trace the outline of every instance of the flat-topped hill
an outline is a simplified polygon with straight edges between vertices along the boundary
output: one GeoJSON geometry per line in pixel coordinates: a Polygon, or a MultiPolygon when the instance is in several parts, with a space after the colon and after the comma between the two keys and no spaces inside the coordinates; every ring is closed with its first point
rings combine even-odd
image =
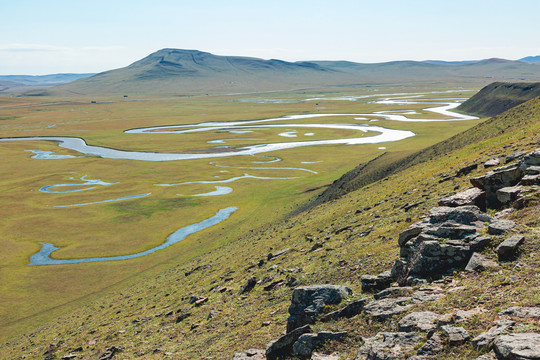
{"type": "Polygon", "coordinates": [[[496,82],[485,87],[472,97],[459,106],[458,110],[483,117],[487,117],[494,116],[533,98],[540,96],[540,82],[531,83],[527,82],[510,83],[496,82]]]}

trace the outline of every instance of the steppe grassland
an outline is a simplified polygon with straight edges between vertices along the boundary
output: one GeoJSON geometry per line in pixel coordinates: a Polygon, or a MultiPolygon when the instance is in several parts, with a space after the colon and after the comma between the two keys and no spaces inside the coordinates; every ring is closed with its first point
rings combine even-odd
{"type": "MultiPolygon", "coordinates": [[[[293,120],[294,123],[361,123],[414,131],[418,136],[394,143],[349,146],[345,145],[327,145],[290,149],[261,155],[281,157],[282,162],[259,164],[251,162],[271,160],[246,156],[183,161],[151,162],[105,159],[89,156],[74,159],[40,160],[30,158],[29,149],[52,151],[58,154],[82,155],[47,142],[0,142],[0,161],[5,172],[0,181],[2,205],[0,211],[1,245],[0,301],[1,335],[20,330],[29,324],[39,322],[113,288],[119,289],[174,264],[178,264],[221,245],[252,229],[282,217],[346,171],[386,151],[406,153],[425,147],[467,129],[479,121],[412,123],[407,122],[355,120],[353,115],[333,117],[293,120]],[[30,256],[40,249],[40,242],[52,243],[62,248],[52,255],[59,258],[79,258],[128,254],[146,250],[162,243],[167,236],[179,228],[212,216],[217,210],[235,205],[240,209],[223,223],[193,235],[176,245],[148,256],[132,260],[55,266],[27,266],[30,256]],[[176,194],[188,195],[212,191],[217,184],[159,187],[154,184],[204,180],[221,180],[246,174],[268,177],[297,177],[289,180],[243,179],[228,185],[235,190],[228,195],[212,197],[183,197],[176,194]],[[65,183],[77,183],[84,176],[118,184],[75,193],[47,194],[38,191],[42,186],[65,183]],[[90,202],[152,192],[151,196],[120,202],[58,209],[53,206],[90,202]],[[209,165],[209,161],[230,166],[307,168],[319,174],[298,170],[221,168],[209,165]]],[[[204,132],[192,134],[123,134],[126,129],[151,126],[186,124],[214,121],[252,120],[306,113],[367,113],[384,110],[410,109],[420,112],[427,104],[387,105],[371,103],[373,97],[354,101],[297,101],[313,97],[430,91],[434,89],[403,89],[381,88],[375,93],[372,88],[350,89],[226,96],[158,99],[139,101],[102,102],[101,98],[94,104],[88,99],[67,99],[73,103],[19,108],[0,109],[1,137],[34,136],[80,136],[89,144],[128,150],[167,152],[208,149],[221,145],[241,146],[262,143],[356,137],[357,132],[328,129],[298,129],[298,138],[291,139],[278,136],[286,128],[273,128],[248,134],[233,134],[226,132],[204,132]],[[209,144],[208,140],[258,138],[265,140],[240,140],[224,144],[209,144]],[[304,132],[315,132],[313,137],[301,137],[304,132]],[[277,102],[265,102],[258,99],[284,99],[277,102]]],[[[456,93],[434,94],[435,98],[471,96],[471,91],[460,95],[456,93]]],[[[21,99],[1,98],[2,107],[22,103],[21,99]]],[[[45,101],[41,99],[24,99],[24,103],[45,101]]],[[[437,117],[433,113],[414,117],[437,117]]],[[[51,103],[61,99],[46,100],[51,103]]]]}

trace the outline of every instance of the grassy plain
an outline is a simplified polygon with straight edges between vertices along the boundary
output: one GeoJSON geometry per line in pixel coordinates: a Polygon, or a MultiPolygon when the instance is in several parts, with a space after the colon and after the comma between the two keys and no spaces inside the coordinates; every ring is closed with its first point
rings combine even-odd
{"type": "MultiPolygon", "coordinates": [[[[282,161],[268,164],[252,163],[271,159],[247,156],[212,159],[156,162],[104,159],[93,156],[52,160],[32,159],[26,150],[40,150],[75,156],[82,154],[42,141],[0,142],[0,161],[4,174],[0,180],[0,230],[0,337],[11,337],[112,291],[122,290],[175,265],[181,264],[223,246],[254,229],[279,219],[315,195],[346,171],[385,152],[406,154],[438,142],[477,124],[479,120],[452,122],[401,122],[382,120],[373,123],[347,116],[294,120],[293,123],[362,123],[416,132],[416,137],[392,143],[365,145],[326,145],[290,149],[261,155],[280,157],[282,161]],[[79,258],[128,254],[146,250],[162,243],[167,236],[179,228],[208,218],[218,210],[230,206],[240,208],[228,220],[191,236],[176,245],[150,255],[133,260],[50,266],[28,266],[29,257],[40,249],[42,241],[62,248],[52,255],[58,258],[79,258]],[[296,177],[288,180],[244,179],[228,184],[234,191],[225,196],[207,197],[178,196],[214,191],[214,183],[159,187],[154,184],[207,180],[222,180],[245,174],[269,177],[296,177]],[[83,182],[78,179],[85,175],[89,178],[117,184],[74,193],[43,193],[38,190],[45,185],[83,182]],[[151,192],[149,197],[119,202],[63,208],[53,206],[91,202],[151,192]],[[215,167],[208,162],[237,167],[286,167],[305,168],[318,173],[286,169],[244,169],[215,167]]],[[[192,134],[123,134],[126,129],[151,126],[189,124],[211,121],[253,120],[298,114],[325,113],[370,113],[374,111],[408,109],[421,113],[426,104],[388,105],[371,103],[376,97],[353,101],[323,100],[303,101],[309,98],[316,98],[432,91],[437,88],[356,87],[244,95],[133,99],[89,98],[52,99],[44,98],[0,98],[0,137],[43,136],[76,136],[84,138],[88,144],[128,150],[174,152],[210,149],[223,144],[208,144],[210,140],[239,138],[224,145],[237,146],[286,141],[331,139],[338,137],[358,137],[356,132],[326,129],[304,129],[315,133],[313,137],[291,139],[277,136],[287,128],[273,128],[248,134],[233,134],[226,132],[208,132],[192,134]],[[259,138],[264,140],[240,140],[243,138],[259,138]]],[[[431,94],[433,98],[468,97],[474,92],[431,94]]],[[[415,117],[438,117],[433,114],[420,114],[415,117]]],[[[290,127],[300,135],[305,131],[290,127]]]]}

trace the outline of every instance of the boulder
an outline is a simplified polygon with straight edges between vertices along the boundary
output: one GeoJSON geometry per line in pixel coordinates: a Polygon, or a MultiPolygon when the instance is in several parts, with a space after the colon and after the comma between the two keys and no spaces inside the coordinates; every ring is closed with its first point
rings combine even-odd
{"type": "Polygon", "coordinates": [[[516,224],[516,223],[511,220],[501,219],[496,219],[490,223],[488,227],[488,233],[492,235],[498,235],[503,234],[507,232],[517,225],[516,224]]]}
{"type": "Polygon", "coordinates": [[[423,339],[422,335],[413,332],[409,333],[403,332],[394,333],[390,332],[382,332],[371,338],[364,339],[364,345],[359,349],[356,360],[391,360],[401,358],[407,353],[409,353],[414,350],[415,346],[423,339]]]}
{"type": "Polygon", "coordinates": [[[293,354],[298,356],[304,358],[310,357],[315,348],[329,341],[336,341],[340,340],[347,335],[347,332],[321,332],[316,334],[312,333],[302,334],[298,339],[293,345],[293,354]]]}
{"type": "Polygon", "coordinates": [[[496,196],[496,191],[503,188],[517,185],[524,174],[518,165],[508,165],[510,166],[501,167],[488,172],[486,175],[469,179],[472,185],[486,191],[486,197],[488,208],[497,208],[501,205],[496,196]]]}
{"type": "Polygon", "coordinates": [[[403,332],[420,331],[428,332],[428,331],[436,329],[438,325],[437,325],[441,315],[428,311],[422,311],[420,312],[414,312],[407,315],[400,320],[398,324],[399,328],[399,331],[403,332]]]}
{"type": "Polygon", "coordinates": [[[266,358],[265,354],[265,350],[259,349],[249,349],[244,351],[237,353],[233,356],[232,360],[265,360],[266,358]]]}
{"type": "Polygon", "coordinates": [[[487,346],[491,345],[495,338],[500,335],[507,332],[512,329],[516,322],[509,320],[499,320],[496,322],[496,326],[491,327],[488,331],[481,334],[476,337],[472,340],[473,345],[477,348],[487,347],[487,346]]]}
{"type": "Polygon", "coordinates": [[[388,288],[391,284],[393,280],[391,276],[391,272],[389,270],[378,275],[362,275],[361,280],[362,291],[366,292],[375,291],[379,291],[388,288]]]}
{"type": "Polygon", "coordinates": [[[537,149],[523,157],[523,159],[520,164],[520,167],[523,169],[533,166],[540,166],[540,149],[537,149]]]}
{"type": "Polygon", "coordinates": [[[403,287],[391,287],[386,289],[379,292],[374,295],[375,300],[377,300],[392,297],[392,298],[399,297],[404,297],[411,296],[413,292],[413,291],[412,287],[405,286],[403,287]]]}
{"type": "Polygon", "coordinates": [[[278,339],[268,344],[265,353],[266,359],[271,360],[275,360],[279,358],[283,358],[292,354],[293,345],[298,339],[301,335],[312,332],[311,331],[310,325],[306,325],[295,329],[282,336],[278,339]]]}
{"type": "Polygon", "coordinates": [[[498,166],[500,165],[500,160],[497,158],[492,158],[494,159],[490,159],[485,162],[484,163],[484,168],[486,168],[498,166]]]}
{"type": "Polygon", "coordinates": [[[527,360],[540,359],[540,334],[536,333],[518,333],[514,334],[502,335],[496,337],[494,341],[494,350],[497,355],[498,359],[505,360],[527,360]]]}
{"type": "Polygon", "coordinates": [[[488,236],[478,236],[471,240],[468,244],[471,251],[480,251],[490,244],[491,244],[492,238],[488,236]]]}
{"type": "Polygon", "coordinates": [[[540,320],[540,307],[527,307],[515,306],[517,307],[512,307],[502,311],[498,313],[498,316],[507,316],[519,318],[524,319],[533,319],[540,320]]]}
{"type": "Polygon", "coordinates": [[[442,351],[443,349],[442,341],[440,337],[436,334],[434,334],[419,348],[417,354],[420,355],[435,355],[442,351]]]}
{"type": "Polygon", "coordinates": [[[356,316],[362,312],[367,301],[364,297],[363,299],[357,300],[352,302],[345,307],[329,313],[322,316],[320,320],[324,322],[333,321],[337,320],[341,318],[350,318],[356,316]]]}
{"type": "Polygon", "coordinates": [[[482,255],[478,253],[474,252],[476,253],[473,253],[466,267],[465,266],[465,271],[483,271],[489,268],[495,268],[500,267],[498,263],[492,260],[486,258],[482,255]]]}
{"type": "Polygon", "coordinates": [[[369,315],[379,320],[384,320],[401,313],[409,310],[412,306],[411,302],[412,298],[410,297],[402,297],[398,298],[387,298],[370,302],[364,308],[364,312],[369,315]]]}
{"type": "Polygon", "coordinates": [[[452,345],[458,345],[462,344],[468,340],[469,340],[470,336],[467,331],[463,328],[461,327],[457,327],[449,325],[445,325],[441,327],[442,332],[447,335],[449,344],[452,345]]]}
{"type": "Polygon", "coordinates": [[[501,205],[506,206],[508,206],[512,204],[519,196],[523,190],[524,189],[520,186],[514,186],[510,187],[505,187],[497,190],[496,193],[497,200],[499,201],[501,205]]]}
{"type": "Polygon", "coordinates": [[[452,207],[456,207],[468,205],[475,205],[479,207],[482,211],[486,211],[486,195],[485,191],[475,187],[458,193],[457,194],[440,199],[438,203],[440,207],[441,206],[452,207]]]}
{"type": "Polygon", "coordinates": [[[520,235],[516,235],[511,237],[504,240],[496,249],[497,254],[500,261],[504,261],[511,260],[515,257],[519,246],[524,242],[524,236],[520,235]]]}
{"type": "Polygon", "coordinates": [[[287,321],[287,333],[304,325],[314,323],[316,316],[320,314],[326,305],[338,304],[347,296],[352,294],[352,290],[348,286],[334,285],[314,285],[310,286],[304,286],[294,289],[289,310],[290,315],[287,321]]]}

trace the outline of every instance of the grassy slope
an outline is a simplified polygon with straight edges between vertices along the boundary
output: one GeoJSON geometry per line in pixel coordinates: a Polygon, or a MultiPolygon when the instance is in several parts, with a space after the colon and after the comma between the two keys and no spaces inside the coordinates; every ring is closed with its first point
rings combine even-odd
{"type": "Polygon", "coordinates": [[[521,82],[517,83],[507,83],[495,82],[482,89],[476,94],[458,107],[461,111],[474,114],[483,117],[494,116],[522,103],[533,98],[540,96],[540,83],[521,82]]]}
{"type": "MultiPolygon", "coordinates": [[[[246,296],[239,296],[238,291],[248,278],[271,276],[275,279],[299,278],[303,284],[332,283],[349,285],[356,293],[360,293],[360,275],[387,270],[398,255],[397,234],[409,225],[406,218],[416,221],[441,197],[469,186],[468,178],[462,177],[440,183],[439,179],[470,163],[480,163],[490,157],[503,156],[517,150],[531,150],[539,146],[540,120],[540,99],[535,99],[485,123],[470,134],[488,131],[499,135],[432,158],[342,197],[294,217],[252,231],[222,246],[181,265],[177,265],[155,277],[139,279],[140,283],[98,300],[89,306],[57,319],[46,326],[2,346],[0,350],[6,359],[15,359],[24,354],[29,358],[39,358],[51,345],[58,358],[81,346],[80,358],[96,358],[112,345],[123,349],[119,358],[160,359],[164,358],[207,359],[229,359],[235,351],[256,347],[261,348],[284,331],[291,290],[285,286],[272,291],[265,291],[259,286],[246,296]],[[262,267],[251,267],[271,252],[286,248],[292,249],[284,256],[265,263],[262,267]],[[210,300],[199,307],[191,308],[188,302],[191,295],[207,296],[210,300]],[[326,241],[323,248],[315,252],[308,251],[313,244],[308,237],[326,241]],[[496,129],[509,120],[518,120],[517,124],[501,133],[496,129]],[[400,206],[424,200],[423,204],[406,212],[400,206]],[[176,324],[175,317],[186,311],[192,314],[186,319],[176,324]],[[185,272],[200,265],[207,266],[186,277],[185,272]],[[370,211],[354,212],[367,206],[371,207],[370,211]],[[212,309],[218,313],[212,318],[207,317],[212,309]],[[346,226],[351,226],[350,231],[337,231],[346,226]],[[363,236],[361,232],[372,229],[369,235],[363,236]]],[[[424,308],[443,313],[457,308],[469,309],[479,305],[489,310],[464,324],[473,337],[488,328],[500,309],[515,305],[533,305],[539,302],[537,290],[540,285],[538,275],[540,240],[538,232],[540,209],[537,204],[510,215],[522,224],[519,230],[526,235],[527,241],[517,267],[516,262],[504,264],[500,272],[487,272],[473,275],[455,274],[453,284],[459,291],[449,293],[441,302],[424,304],[424,308]]],[[[363,336],[372,335],[382,329],[391,330],[396,324],[372,322],[362,315],[354,318],[324,325],[325,330],[347,330],[350,334],[345,342],[326,347],[327,351],[338,350],[343,358],[353,359],[363,336]]],[[[446,349],[436,359],[473,358],[480,354],[469,345],[446,349]]],[[[530,330],[540,330],[535,322],[528,324],[530,330]]],[[[481,169],[470,173],[471,178],[485,171],[481,169]]]]}
{"type": "MultiPolygon", "coordinates": [[[[459,149],[502,134],[524,126],[537,120],[533,117],[526,116],[517,116],[512,112],[504,114],[496,118],[492,118],[472,128],[466,132],[455,135],[450,138],[418,152],[405,152],[401,151],[387,152],[368,162],[358,166],[338,179],[315,199],[294,212],[303,211],[323,203],[337,198],[347,193],[357,189],[414,165],[443,156],[449,152],[459,149]]],[[[538,99],[515,111],[532,112],[538,111],[538,99]]]]}

